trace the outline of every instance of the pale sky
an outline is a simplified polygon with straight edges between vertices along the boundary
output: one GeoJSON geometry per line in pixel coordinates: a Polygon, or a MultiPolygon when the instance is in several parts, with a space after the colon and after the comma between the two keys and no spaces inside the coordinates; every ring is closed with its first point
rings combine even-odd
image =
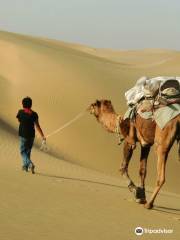
{"type": "Polygon", "coordinates": [[[121,49],[161,48],[174,49],[180,50],[180,0],[0,0],[0,30],[4,30],[38,36],[42,36],[50,38],[57,39],[69,42],[80,43],[95,47],[121,49]]]}

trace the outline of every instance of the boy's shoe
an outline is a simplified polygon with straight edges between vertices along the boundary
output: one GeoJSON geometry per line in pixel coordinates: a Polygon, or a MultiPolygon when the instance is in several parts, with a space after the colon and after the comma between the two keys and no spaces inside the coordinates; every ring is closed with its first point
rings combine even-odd
{"type": "Polygon", "coordinates": [[[33,169],[35,169],[35,165],[33,164],[32,163],[31,170],[32,174],[35,174],[35,170],[33,169]]]}
{"type": "Polygon", "coordinates": [[[22,170],[28,172],[28,167],[26,166],[22,166],[22,170]]]}

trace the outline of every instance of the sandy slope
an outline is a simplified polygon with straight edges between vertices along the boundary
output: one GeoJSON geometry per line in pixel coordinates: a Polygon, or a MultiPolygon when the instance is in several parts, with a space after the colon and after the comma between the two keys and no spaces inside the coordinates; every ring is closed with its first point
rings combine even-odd
{"type": "MultiPolygon", "coordinates": [[[[135,238],[134,228],[139,225],[149,228],[158,227],[174,228],[174,234],[163,236],[168,239],[176,239],[179,233],[180,203],[180,190],[177,186],[179,182],[178,174],[180,165],[177,161],[177,147],[175,146],[170,155],[168,164],[167,181],[162,193],[157,200],[155,210],[147,211],[133,202],[131,194],[127,191],[125,182],[119,175],[118,170],[123,150],[117,146],[116,136],[106,133],[87,112],[81,119],[64,130],[48,139],[49,154],[41,152],[36,148],[33,152],[33,158],[37,167],[37,173],[34,177],[30,174],[25,174],[20,171],[21,165],[18,149],[18,139],[16,135],[17,123],[15,117],[22,98],[27,95],[32,96],[34,103],[34,109],[40,113],[40,122],[47,135],[86,109],[89,104],[97,98],[108,98],[112,100],[117,111],[123,113],[126,108],[123,92],[133,85],[135,80],[142,75],[180,75],[179,69],[180,57],[180,52],[160,50],[128,51],[115,52],[110,50],[96,49],[78,45],[17,35],[0,31],[0,76],[1,98],[0,105],[1,111],[0,134],[0,169],[1,175],[0,179],[2,194],[0,212],[1,223],[0,230],[0,239],[92,239],[118,239],[122,236],[126,239],[135,238]]],[[[150,191],[155,181],[155,169],[156,161],[153,151],[149,159],[147,183],[150,191]]],[[[131,173],[138,181],[138,148],[131,166],[131,173]]],[[[153,239],[153,236],[146,235],[142,238],[153,239]]]]}
{"type": "MultiPolygon", "coordinates": [[[[176,239],[179,234],[179,204],[180,196],[175,194],[163,192],[158,200],[158,204],[153,211],[148,211],[142,207],[133,202],[132,197],[126,188],[124,181],[110,176],[75,165],[40,152],[37,147],[33,152],[33,156],[38,167],[36,175],[26,174],[20,171],[20,161],[18,151],[18,142],[16,137],[11,133],[5,130],[0,130],[1,138],[0,144],[1,148],[0,155],[1,160],[0,163],[1,175],[0,182],[2,191],[1,198],[0,216],[1,220],[0,233],[0,239],[10,239],[14,240],[33,239],[96,239],[117,239],[121,238],[128,239],[135,239],[134,228],[140,225],[145,228],[165,228],[174,230],[174,234],[165,235],[162,239],[176,239]]],[[[143,239],[153,239],[152,235],[144,235],[143,239]]]]}

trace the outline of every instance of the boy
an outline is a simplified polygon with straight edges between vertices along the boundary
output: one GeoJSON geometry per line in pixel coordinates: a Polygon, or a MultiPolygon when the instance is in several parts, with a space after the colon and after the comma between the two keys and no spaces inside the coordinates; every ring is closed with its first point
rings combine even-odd
{"type": "Polygon", "coordinates": [[[35,166],[33,163],[30,158],[31,152],[31,150],[33,146],[35,135],[35,130],[34,125],[40,134],[43,140],[47,140],[46,139],[42,130],[39,124],[38,118],[38,114],[31,109],[32,105],[32,99],[29,97],[27,97],[22,100],[22,103],[23,109],[19,110],[16,117],[18,118],[20,124],[19,125],[20,148],[20,152],[22,157],[23,163],[22,170],[28,172],[29,167],[30,168],[33,175],[35,173],[34,168],[35,170],[35,166]]]}

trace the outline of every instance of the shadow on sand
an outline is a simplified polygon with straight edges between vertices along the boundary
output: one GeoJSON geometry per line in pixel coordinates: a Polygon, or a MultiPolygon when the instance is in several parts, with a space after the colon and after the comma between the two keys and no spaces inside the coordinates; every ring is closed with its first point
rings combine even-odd
{"type": "Polygon", "coordinates": [[[112,184],[102,182],[94,181],[86,179],[76,178],[70,177],[66,177],[54,175],[48,174],[37,172],[36,175],[37,175],[50,178],[67,180],[82,182],[90,183],[92,184],[96,184],[112,187],[124,189],[128,189],[127,188],[126,186],[123,186],[112,184]]]}
{"type": "Polygon", "coordinates": [[[175,215],[180,216],[180,209],[178,208],[173,208],[169,207],[159,206],[155,205],[153,209],[154,210],[158,212],[159,212],[175,215]]]}
{"type": "MultiPolygon", "coordinates": [[[[42,173],[40,172],[36,172],[36,175],[43,176],[41,177],[46,177],[54,179],[68,180],[73,181],[83,182],[88,183],[101,185],[111,187],[127,190],[128,192],[128,188],[125,186],[118,185],[102,182],[95,181],[91,180],[78,178],[68,177],[61,176],[49,174],[42,173]]],[[[157,212],[169,214],[173,215],[180,216],[180,209],[178,208],[173,208],[161,206],[155,205],[153,209],[153,211],[157,211],[157,212]]],[[[178,220],[180,219],[178,216],[178,220]]]]}

